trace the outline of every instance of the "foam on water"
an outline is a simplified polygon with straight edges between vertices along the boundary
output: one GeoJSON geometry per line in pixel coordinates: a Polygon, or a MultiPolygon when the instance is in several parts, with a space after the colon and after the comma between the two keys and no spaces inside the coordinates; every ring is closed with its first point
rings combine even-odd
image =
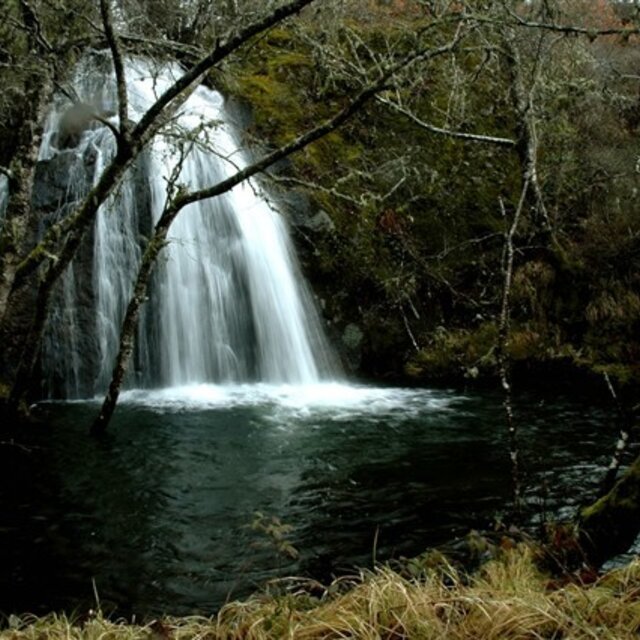
{"type": "Polygon", "coordinates": [[[436,391],[421,389],[373,387],[330,382],[304,385],[277,385],[263,384],[221,385],[203,384],[182,386],[153,390],[130,390],[121,394],[121,403],[143,407],[160,412],[197,411],[243,407],[266,407],[273,416],[281,418],[285,414],[301,417],[317,414],[331,414],[334,419],[343,419],[352,416],[374,415],[380,417],[402,412],[406,417],[424,412],[446,410],[454,400],[460,401],[460,397],[445,391],[436,391]]]}

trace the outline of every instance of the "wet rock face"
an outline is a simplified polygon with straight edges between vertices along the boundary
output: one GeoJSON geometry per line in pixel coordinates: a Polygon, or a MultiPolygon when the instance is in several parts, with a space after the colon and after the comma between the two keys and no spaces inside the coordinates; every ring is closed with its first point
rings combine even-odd
{"type": "Polygon", "coordinates": [[[32,198],[33,208],[42,214],[46,214],[56,211],[68,201],[69,179],[71,172],[77,161],[76,154],[71,151],[65,151],[49,160],[39,162],[36,168],[32,198]]]}
{"type": "MultiPolygon", "coordinates": [[[[90,397],[104,390],[95,388],[95,372],[100,370],[100,356],[99,337],[96,327],[96,294],[94,284],[94,252],[95,234],[92,226],[85,236],[68,272],[57,285],[51,310],[43,350],[43,358],[56,363],[55,367],[47,366],[47,379],[41,382],[45,395],[61,398],[72,396],[90,397]],[[68,388],[68,373],[75,370],[79,388],[68,388]],[[59,345],[67,345],[64,353],[58,353],[59,345]],[[57,353],[55,358],[49,357],[53,352],[57,353]]],[[[82,156],[76,150],[63,150],[49,160],[42,161],[37,165],[33,194],[33,204],[38,222],[40,236],[56,221],[72,212],[75,206],[92,187],[97,157],[90,147],[82,156]]],[[[131,169],[136,186],[137,207],[140,212],[140,243],[148,236],[152,224],[150,194],[143,179],[148,161],[144,153],[131,169]]]]}
{"type": "MultiPolygon", "coordinates": [[[[72,335],[75,347],[72,352],[65,354],[69,366],[81,371],[95,366],[97,347],[95,332],[77,332],[77,325],[90,326],[94,299],[92,280],[92,258],[93,234],[91,230],[84,239],[68,273],[57,285],[50,314],[44,346],[44,358],[49,350],[56,350],[56,345],[69,344],[68,339],[72,335]],[[77,293],[77,303],[72,306],[67,303],[71,290],[77,293]]],[[[89,190],[93,179],[95,160],[90,154],[83,158],[70,149],[59,153],[49,160],[37,164],[32,199],[38,222],[40,236],[55,222],[72,211],[80,196],[89,190]]],[[[50,370],[45,384],[45,393],[60,397],[66,397],[69,390],[64,388],[65,371],[50,370]]]]}
{"type": "Polygon", "coordinates": [[[350,323],[345,327],[341,337],[343,357],[346,361],[349,368],[353,372],[357,371],[360,367],[362,359],[362,346],[364,335],[360,327],[354,323],[350,323]]]}

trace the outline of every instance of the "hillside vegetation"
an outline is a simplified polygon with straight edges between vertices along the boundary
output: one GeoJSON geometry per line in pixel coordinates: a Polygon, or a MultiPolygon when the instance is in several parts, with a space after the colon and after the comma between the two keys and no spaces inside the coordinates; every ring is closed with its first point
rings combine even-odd
{"type": "MultiPolygon", "coordinates": [[[[498,308],[503,280],[501,261],[503,236],[522,189],[522,171],[517,148],[463,139],[426,130],[417,120],[451,131],[519,140],[520,118],[513,97],[513,72],[501,48],[505,35],[495,26],[473,35],[455,56],[430,63],[361,112],[344,127],[310,146],[279,172],[275,185],[307,192],[317,225],[297,227],[306,269],[347,354],[357,346],[353,364],[362,374],[427,382],[495,376],[498,308]],[[411,117],[387,104],[401,105],[411,117]]],[[[521,371],[609,373],[619,384],[638,382],[640,298],[640,221],[636,201],[640,180],[637,164],[637,139],[640,111],[635,70],[640,56],[636,36],[565,37],[523,28],[516,34],[522,72],[532,97],[531,112],[537,138],[537,172],[551,229],[537,225],[531,203],[515,237],[516,253],[511,295],[513,320],[508,352],[521,371]]],[[[385,9],[371,3],[360,3],[361,10],[345,14],[332,31],[311,21],[271,31],[244,56],[212,80],[251,106],[254,116],[248,131],[259,144],[281,144],[325,117],[361,85],[358,69],[378,58],[401,55],[415,45],[412,34],[429,24],[430,16],[410,10],[411,2],[385,9]]],[[[574,1],[549,20],[592,28],[625,28],[628,22],[605,2],[599,12],[584,11],[574,1]]]]}

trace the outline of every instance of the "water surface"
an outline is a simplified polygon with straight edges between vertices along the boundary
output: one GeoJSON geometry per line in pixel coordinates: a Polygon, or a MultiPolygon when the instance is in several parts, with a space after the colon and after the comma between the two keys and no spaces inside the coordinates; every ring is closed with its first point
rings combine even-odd
{"type": "MultiPolygon", "coordinates": [[[[263,385],[224,387],[208,385],[125,393],[106,438],[96,440],[85,435],[99,405],[95,401],[43,404],[49,426],[19,442],[0,444],[0,611],[83,610],[93,605],[94,583],[104,608],[121,614],[212,613],[228,598],[244,596],[276,575],[306,575],[326,579],[359,566],[371,566],[374,544],[378,560],[413,554],[475,528],[485,528],[509,505],[509,465],[499,396],[438,390],[385,389],[323,384],[304,387],[263,385]],[[300,554],[296,560],[277,552],[266,536],[249,527],[257,511],[293,527],[288,539],[300,554]]],[[[566,397],[545,400],[528,395],[517,399],[516,414],[529,481],[527,495],[532,519],[546,512],[568,515],[593,489],[614,439],[609,412],[566,397]]]]}

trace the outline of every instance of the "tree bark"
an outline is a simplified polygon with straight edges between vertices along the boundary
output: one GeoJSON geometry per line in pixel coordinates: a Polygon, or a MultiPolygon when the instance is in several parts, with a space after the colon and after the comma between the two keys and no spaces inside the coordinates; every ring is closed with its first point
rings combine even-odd
{"type": "MultiPolygon", "coordinates": [[[[525,178],[518,204],[508,228],[505,232],[502,261],[501,265],[503,278],[501,305],[498,326],[498,340],[496,351],[500,380],[504,395],[503,405],[505,412],[511,468],[512,494],[516,515],[521,512],[521,491],[519,450],[516,425],[513,414],[512,390],[508,347],[510,331],[511,310],[510,302],[513,274],[514,254],[514,238],[517,232],[529,187],[529,181],[525,178]]],[[[507,220],[504,205],[500,202],[503,216],[507,220]]]]}
{"type": "Polygon", "coordinates": [[[620,423],[619,436],[613,454],[602,483],[601,491],[601,495],[608,493],[614,486],[622,461],[623,454],[626,452],[630,442],[633,419],[631,413],[624,408],[616,392],[608,374],[605,373],[604,377],[609,390],[617,410],[620,423]]]}
{"type": "MultiPolygon", "coordinates": [[[[21,105],[23,117],[16,139],[15,151],[6,175],[8,179],[8,202],[0,234],[0,342],[3,347],[0,357],[0,382],[3,386],[15,376],[20,355],[27,339],[28,324],[33,304],[33,294],[23,291],[21,295],[12,296],[13,285],[25,247],[36,241],[37,226],[32,207],[33,185],[39,150],[41,144],[47,109],[53,97],[55,77],[55,65],[49,54],[49,46],[42,35],[38,18],[29,4],[23,1],[21,5],[22,16],[32,57],[25,66],[27,71],[21,105]]],[[[36,285],[30,282],[31,289],[36,285]]]]}
{"type": "MultiPolygon", "coordinates": [[[[524,179],[528,181],[530,190],[533,196],[534,223],[543,234],[552,234],[552,228],[539,179],[537,167],[538,141],[537,137],[536,124],[533,112],[533,92],[538,81],[534,70],[533,85],[527,90],[523,76],[522,62],[514,34],[507,31],[504,35],[504,42],[507,53],[507,63],[510,80],[511,97],[516,117],[516,150],[524,179]]],[[[536,58],[535,65],[540,62],[536,58]]]]}
{"type": "Polygon", "coordinates": [[[162,218],[156,227],[155,232],[145,251],[138,273],[132,296],[128,304],[121,330],[119,348],[108,391],[104,399],[100,412],[92,424],[91,431],[97,435],[104,433],[114,412],[121,389],[135,345],[135,335],[137,330],[140,311],[145,300],[151,275],[158,255],[165,243],[170,224],[161,224],[162,218]]]}

